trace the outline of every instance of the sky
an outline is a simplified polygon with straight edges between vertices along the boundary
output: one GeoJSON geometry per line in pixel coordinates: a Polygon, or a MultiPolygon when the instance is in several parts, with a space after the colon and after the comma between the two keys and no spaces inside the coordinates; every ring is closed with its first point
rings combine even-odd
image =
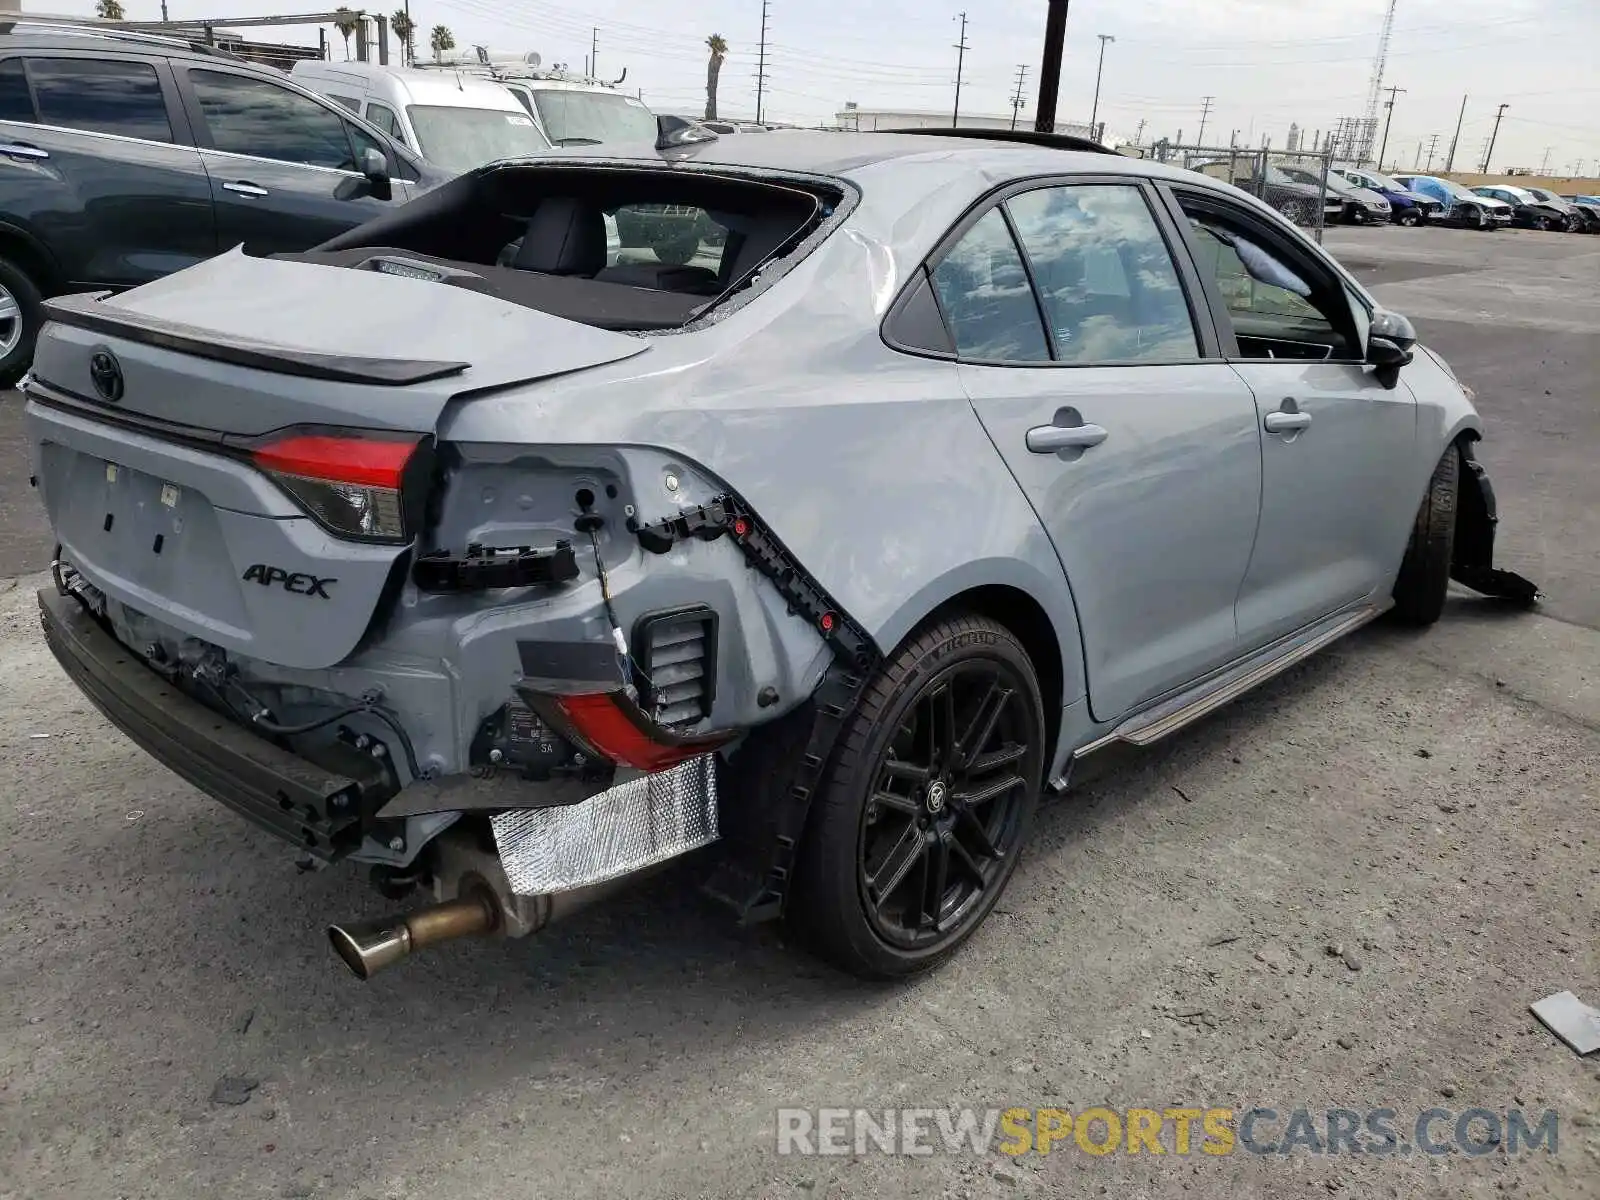
{"type": "MultiPolygon", "coordinates": [[[[1087,122],[1093,106],[1100,33],[1116,38],[1106,46],[1098,115],[1112,133],[1131,138],[1145,121],[1145,135],[1196,140],[1205,96],[1213,97],[1205,141],[1284,145],[1291,121],[1311,133],[1346,115],[1363,116],[1386,0],[1071,0],[1057,118],[1087,122]]],[[[1466,96],[1456,169],[1477,167],[1501,104],[1507,104],[1491,165],[1600,175],[1600,3],[1595,0],[1399,0],[1384,86],[1398,86],[1386,162],[1406,168],[1425,166],[1430,140],[1437,135],[1434,165],[1442,168],[1466,96]]],[[[811,124],[831,120],[848,100],[867,108],[948,110],[954,101],[961,3],[968,6],[961,103],[963,112],[1010,115],[1019,67],[1025,66],[1023,116],[1034,110],[1046,4],[1041,0],[853,0],[830,13],[816,0],[768,0],[766,119],[811,124]]],[[[424,33],[438,23],[450,27],[458,45],[484,44],[496,52],[537,50],[547,62],[581,67],[596,42],[598,74],[637,89],[655,110],[697,115],[704,105],[708,34],[721,34],[731,46],[718,89],[722,116],[754,117],[762,0],[412,0],[411,16],[424,33]]],[[[167,0],[173,19],[324,10],[334,5],[260,0],[167,0]]],[[[91,12],[94,0],[23,0],[27,9],[70,14],[91,12]]],[[[122,0],[129,19],[159,19],[159,0],[122,0]]],[[[316,43],[315,28],[259,31],[261,38],[316,43]]],[[[330,28],[334,57],[343,57],[342,43],[330,28]]]]}

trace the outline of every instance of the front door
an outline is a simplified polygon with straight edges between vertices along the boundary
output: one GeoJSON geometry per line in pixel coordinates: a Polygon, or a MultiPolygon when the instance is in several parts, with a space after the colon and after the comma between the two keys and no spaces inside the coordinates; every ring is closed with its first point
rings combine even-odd
{"type": "Polygon", "coordinates": [[[403,183],[392,179],[382,196],[360,171],[362,151],[370,147],[386,153],[377,140],[325,103],[268,80],[209,67],[186,68],[187,88],[216,205],[219,245],[225,250],[242,243],[248,253],[259,255],[304,250],[389,211],[407,197],[403,183]]]}
{"type": "Polygon", "coordinates": [[[1238,601],[1239,632],[1246,650],[1267,644],[1390,585],[1403,553],[1418,498],[1415,479],[1416,403],[1403,379],[1393,388],[1384,387],[1364,361],[1370,311],[1303,239],[1225,198],[1179,192],[1196,261],[1211,285],[1230,361],[1252,391],[1261,428],[1262,510],[1256,544],[1238,601]]]}
{"type": "Polygon", "coordinates": [[[1210,325],[1194,319],[1178,266],[1143,187],[1125,181],[1026,187],[978,218],[932,268],[934,286],[956,343],[961,377],[985,428],[1035,509],[1062,562],[1081,623],[1092,715],[1105,722],[1224,663],[1236,653],[1234,601],[1248,561],[1259,509],[1261,452],[1251,392],[1225,362],[1206,354],[1210,325]]]}

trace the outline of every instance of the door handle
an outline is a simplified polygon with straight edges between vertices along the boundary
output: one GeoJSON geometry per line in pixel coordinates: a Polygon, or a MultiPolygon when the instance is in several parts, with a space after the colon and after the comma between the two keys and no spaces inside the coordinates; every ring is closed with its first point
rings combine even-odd
{"type": "Polygon", "coordinates": [[[1031,452],[1039,454],[1049,454],[1072,449],[1085,449],[1097,446],[1107,439],[1108,433],[1105,428],[1092,424],[1082,424],[1066,426],[1052,424],[1032,428],[1027,431],[1025,440],[1027,449],[1031,452]]]}
{"type": "Polygon", "coordinates": [[[1263,424],[1268,433],[1289,433],[1301,431],[1309,427],[1312,422],[1311,414],[1302,412],[1274,411],[1265,416],[1263,424]]]}
{"type": "Polygon", "coordinates": [[[8,156],[40,160],[49,159],[50,155],[47,151],[31,145],[19,143],[0,143],[0,153],[8,156]]]}
{"type": "Polygon", "coordinates": [[[233,181],[222,184],[223,189],[245,196],[254,197],[264,197],[270,194],[268,190],[247,181],[233,181]]]}

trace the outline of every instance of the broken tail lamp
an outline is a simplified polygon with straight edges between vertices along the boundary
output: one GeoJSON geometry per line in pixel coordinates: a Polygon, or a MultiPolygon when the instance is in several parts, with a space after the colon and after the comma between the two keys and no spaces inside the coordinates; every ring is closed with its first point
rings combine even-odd
{"type": "Polygon", "coordinates": [[[733,733],[688,737],[653,723],[626,691],[619,689],[605,692],[551,694],[523,691],[524,700],[551,726],[590,755],[648,773],[660,772],[717,749],[733,739],[733,733]]]}
{"type": "Polygon", "coordinates": [[[364,433],[293,433],[256,444],[249,452],[250,460],[334,536],[370,541],[399,542],[409,540],[406,504],[407,482],[425,456],[417,453],[425,441],[414,434],[392,435],[364,433]]]}

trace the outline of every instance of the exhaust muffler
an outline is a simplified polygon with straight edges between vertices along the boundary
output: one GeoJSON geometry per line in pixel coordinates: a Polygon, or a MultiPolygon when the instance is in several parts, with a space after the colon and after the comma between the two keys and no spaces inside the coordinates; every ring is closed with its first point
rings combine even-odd
{"type": "Polygon", "coordinates": [[[327,934],[336,953],[359,979],[368,980],[376,973],[425,948],[464,937],[485,935],[495,932],[501,924],[500,908],[488,888],[475,888],[457,898],[420,909],[408,914],[343,926],[331,925],[327,934]]]}

